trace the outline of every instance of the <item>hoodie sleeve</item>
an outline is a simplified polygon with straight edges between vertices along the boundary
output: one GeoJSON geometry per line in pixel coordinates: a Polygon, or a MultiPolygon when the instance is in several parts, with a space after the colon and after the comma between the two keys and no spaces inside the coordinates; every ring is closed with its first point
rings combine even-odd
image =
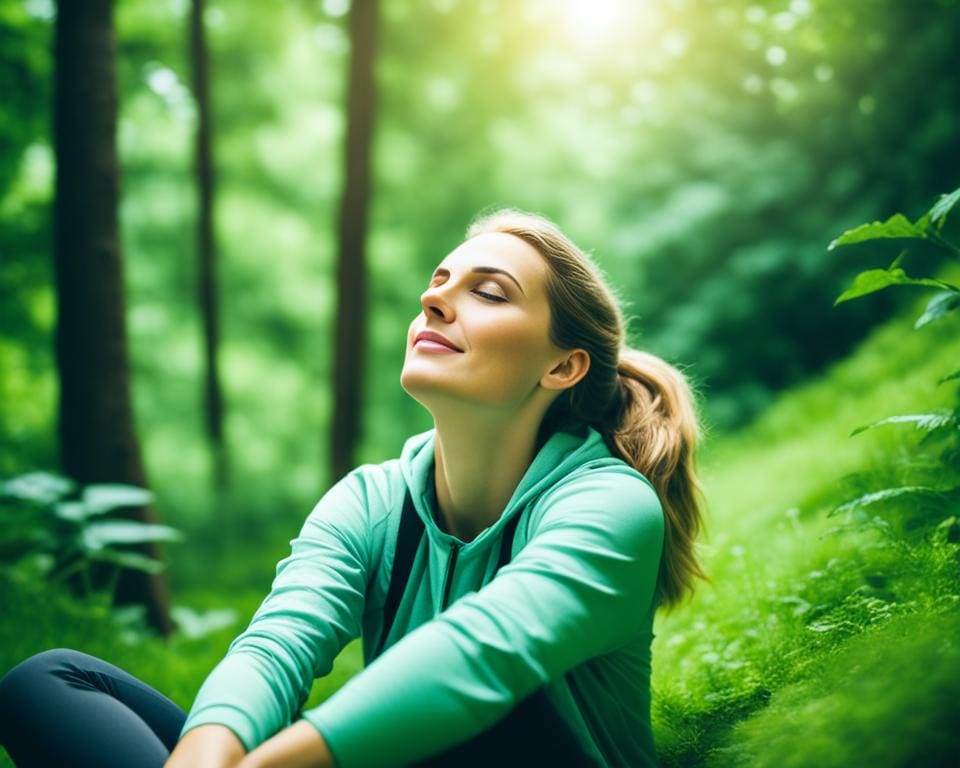
{"type": "Polygon", "coordinates": [[[637,636],[653,605],[664,534],[662,507],[652,487],[636,473],[608,471],[588,473],[556,489],[538,505],[526,545],[488,584],[454,602],[447,610],[401,639],[322,704],[303,715],[322,733],[340,768],[411,764],[474,737],[507,715],[524,697],[585,661],[618,648],[637,636]]]}
{"type": "Polygon", "coordinates": [[[369,563],[371,529],[364,489],[356,470],[331,488],[318,503],[305,522],[298,537],[291,542],[292,553],[278,564],[273,587],[254,615],[248,628],[231,643],[227,653],[202,684],[180,735],[200,725],[214,723],[228,726],[249,751],[287,725],[308,695],[313,679],[328,673],[338,652],[360,632],[369,563]]]}

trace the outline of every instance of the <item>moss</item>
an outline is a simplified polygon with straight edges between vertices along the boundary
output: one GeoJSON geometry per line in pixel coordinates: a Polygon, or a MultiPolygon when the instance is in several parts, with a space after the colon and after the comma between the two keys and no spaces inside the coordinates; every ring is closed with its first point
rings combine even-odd
{"type": "Polygon", "coordinates": [[[881,766],[887,768],[954,765],[960,750],[960,733],[955,726],[960,718],[960,612],[955,605],[941,614],[921,613],[902,616],[852,639],[836,652],[824,656],[807,678],[775,693],[766,708],[735,726],[725,747],[713,749],[706,764],[714,768],[778,766],[783,768],[881,766]]]}

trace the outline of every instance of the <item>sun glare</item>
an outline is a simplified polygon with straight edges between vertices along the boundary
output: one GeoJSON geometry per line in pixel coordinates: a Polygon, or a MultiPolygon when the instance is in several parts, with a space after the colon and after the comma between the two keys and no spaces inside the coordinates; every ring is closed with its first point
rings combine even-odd
{"type": "Polygon", "coordinates": [[[606,40],[614,37],[623,24],[629,21],[630,7],[643,4],[643,0],[561,0],[557,3],[556,12],[562,17],[571,37],[590,45],[602,44],[606,40]]]}

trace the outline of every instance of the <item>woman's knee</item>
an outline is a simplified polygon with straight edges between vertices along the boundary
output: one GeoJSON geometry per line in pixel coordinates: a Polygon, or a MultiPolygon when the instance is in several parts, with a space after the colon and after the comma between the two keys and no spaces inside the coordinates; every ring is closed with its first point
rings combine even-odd
{"type": "Polygon", "coordinates": [[[90,657],[81,652],[66,648],[57,648],[38,653],[22,661],[7,672],[0,680],[0,707],[5,708],[15,705],[16,701],[24,691],[31,688],[41,679],[54,671],[75,667],[90,657]]]}

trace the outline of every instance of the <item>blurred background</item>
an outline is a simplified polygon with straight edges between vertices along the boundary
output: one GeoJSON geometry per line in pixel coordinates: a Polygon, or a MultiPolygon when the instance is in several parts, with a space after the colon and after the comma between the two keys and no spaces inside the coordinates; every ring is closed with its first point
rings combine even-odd
{"type": "MultiPolygon", "coordinates": [[[[914,309],[915,292],[888,291],[833,307],[834,300],[862,270],[886,267],[898,249],[859,247],[827,251],[828,243],[847,228],[902,211],[913,220],[960,183],[960,79],[957,75],[960,4],[954,0],[384,0],[287,0],[281,3],[193,0],[63,3],[59,24],[54,0],[0,0],[0,478],[38,470],[62,471],[81,482],[131,482],[154,491],[153,518],[184,532],[185,540],[164,549],[170,594],[206,609],[265,593],[276,563],[319,496],[350,466],[397,457],[405,438],[432,425],[428,414],[398,386],[406,332],[433,267],[460,242],[472,217],[491,207],[513,206],[550,216],[601,265],[624,302],[633,343],[684,369],[697,389],[706,432],[704,459],[709,462],[763,421],[784,395],[810,385],[852,355],[884,323],[914,309]],[[144,474],[77,468],[117,421],[73,423],[60,395],[67,367],[96,399],[101,357],[64,338],[57,353],[57,322],[73,293],[104,275],[116,289],[82,307],[116,306],[113,324],[95,327],[128,354],[108,397],[115,404],[130,392],[128,450],[140,451],[144,474]],[[96,243],[109,232],[110,178],[116,183],[116,239],[106,250],[123,270],[106,267],[96,243]],[[81,186],[55,206],[59,151],[81,186]],[[91,161],[114,145],[117,159],[98,166],[102,186],[81,189],[91,161]]],[[[835,380],[816,402],[837,402],[887,374],[861,364],[859,384],[835,380]]],[[[804,419],[799,418],[765,433],[766,447],[790,443],[804,419]]],[[[946,263],[939,253],[921,252],[914,269],[932,274],[946,263]]],[[[70,322],[82,327],[87,312],[73,308],[70,322]]],[[[824,426],[837,416],[832,408],[818,414],[824,426]]]]}
{"type": "MultiPolygon", "coordinates": [[[[602,265],[625,302],[633,343],[683,367],[702,388],[705,421],[720,431],[745,425],[780,392],[837,359],[892,309],[893,294],[831,308],[833,298],[869,260],[825,250],[833,235],[863,220],[923,209],[960,177],[960,80],[954,75],[960,13],[956,2],[776,2],[381,0],[377,8],[376,92],[366,235],[367,325],[356,462],[395,457],[407,436],[430,427],[429,415],[398,387],[405,332],[431,269],[460,241],[471,218],[488,206],[511,205],[551,216],[602,265]]],[[[276,522],[288,531],[329,483],[338,219],[343,190],[350,42],[348,0],[252,4],[207,0],[205,7],[220,327],[218,355],[230,476],[229,519],[257,526],[276,522]]],[[[204,430],[204,330],[198,302],[198,183],[193,154],[199,113],[192,87],[189,2],[117,2],[115,11],[121,230],[135,422],[163,518],[193,528],[213,519],[212,465],[204,430]]],[[[0,259],[2,407],[0,411],[0,472],[57,466],[52,223],[55,162],[51,130],[53,1],[3,0],[0,127],[0,259]]]]}

